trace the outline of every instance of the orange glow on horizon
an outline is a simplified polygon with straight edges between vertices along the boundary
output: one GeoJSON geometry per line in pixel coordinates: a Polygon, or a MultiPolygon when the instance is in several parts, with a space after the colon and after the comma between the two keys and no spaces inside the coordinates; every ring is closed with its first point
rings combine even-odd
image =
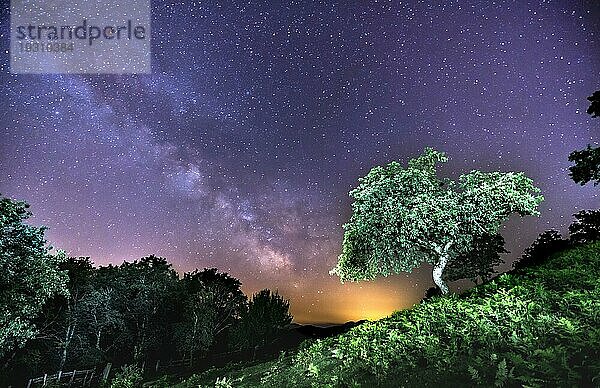
{"type": "Polygon", "coordinates": [[[407,292],[397,281],[387,285],[383,282],[363,282],[365,283],[339,284],[328,287],[330,292],[320,297],[318,305],[304,298],[291,300],[291,312],[294,317],[294,321],[298,323],[344,323],[349,321],[370,320],[375,320],[385,317],[398,310],[411,307],[421,297],[420,292],[407,292]]]}
{"type": "MultiPolygon", "coordinates": [[[[410,308],[422,298],[424,293],[423,287],[428,288],[427,281],[429,274],[429,268],[421,268],[410,274],[393,276],[388,278],[380,278],[374,281],[352,282],[341,284],[338,278],[326,276],[318,280],[280,284],[270,287],[273,290],[277,289],[280,295],[290,300],[290,311],[294,318],[294,322],[306,324],[338,324],[350,321],[369,320],[375,320],[388,316],[395,311],[410,308]]],[[[242,287],[249,297],[255,292],[264,287],[242,287]]]]}

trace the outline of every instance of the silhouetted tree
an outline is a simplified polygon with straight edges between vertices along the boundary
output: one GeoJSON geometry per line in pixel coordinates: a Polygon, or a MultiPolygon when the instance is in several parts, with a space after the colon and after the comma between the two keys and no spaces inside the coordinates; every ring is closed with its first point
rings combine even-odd
{"type": "Polygon", "coordinates": [[[433,264],[433,280],[443,293],[448,293],[448,288],[442,276],[448,263],[473,248],[474,240],[481,236],[496,235],[501,225],[512,213],[523,215],[538,215],[537,207],[544,197],[537,195],[540,190],[522,173],[481,172],[473,171],[460,177],[458,183],[437,177],[437,164],[448,161],[444,153],[427,148],[422,155],[409,161],[407,169],[394,161],[383,167],[374,167],[365,178],[359,179],[359,186],[349,194],[354,198],[352,218],[344,227],[345,231],[341,254],[337,265],[330,273],[339,275],[342,280],[362,280],[404,271],[408,272],[426,262],[433,264]]]}
{"type": "Polygon", "coordinates": [[[182,320],[176,325],[175,338],[186,356],[192,359],[200,352],[208,350],[214,343],[217,337],[223,334],[235,321],[245,309],[247,298],[240,289],[241,285],[240,281],[230,276],[226,273],[219,273],[215,268],[186,273],[181,281],[183,303],[182,320]]]}
{"type": "MultiPolygon", "coordinates": [[[[600,147],[592,147],[589,143],[586,149],[579,151],[573,151],[569,156],[569,161],[573,162],[576,164],[569,168],[572,179],[577,183],[583,185],[587,184],[589,182],[594,182],[594,186],[600,184],[600,147]]],[[[600,91],[596,91],[592,96],[588,97],[591,104],[587,111],[593,118],[600,116],[600,91]]]]}
{"type": "Polygon", "coordinates": [[[576,220],[569,226],[570,240],[574,243],[586,243],[600,240],[600,210],[584,210],[574,214],[576,220]]]}
{"type": "Polygon", "coordinates": [[[66,273],[58,268],[65,259],[63,251],[53,254],[44,237],[45,228],[32,226],[25,223],[31,214],[28,210],[29,204],[0,196],[0,359],[4,367],[14,355],[16,350],[22,347],[38,333],[39,328],[34,324],[34,320],[39,316],[45,303],[56,294],[68,295],[66,273]]]}
{"type": "Polygon", "coordinates": [[[166,259],[152,255],[133,262],[134,263],[124,262],[118,269],[118,281],[124,286],[120,291],[121,306],[119,307],[123,314],[127,327],[128,334],[127,338],[131,349],[134,363],[140,364],[147,358],[149,354],[159,348],[166,339],[170,337],[170,333],[166,332],[169,328],[169,309],[173,307],[178,278],[177,274],[166,259]]]}
{"type": "Polygon", "coordinates": [[[513,267],[516,269],[520,269],[539,265],[543,263],[553,254],[561,251],[565,249],[569,246],[569,242],[563,239],[560,233],[555,230],[549,230],[540,234],[530,247],[526,248],[520,260],[513,263],[513,267]]]}
{"type": "Polygon", "coordinates": [[[248,304],[248,308],[242,315],[241,319],[231,334],[230,338],[233,347],[240,348],[250,348],[257,345],[265,345],[270,343],[277,338],[278,334],[286,325],[290,324],[293,318],[289,311],[289,301],[280,296],[278,292],[272,293],[269,289],[265,289],[253,295],[248,304]]]}
{"type": "Polygon", "coordinates": [[[505,241],[501,235],[497,234],[492,236],[486,235],[479,236],[473,240],[473,246],[468,250],[449,262],[445,274],[445,281],[453,281],[461,279],[468,279],[477,284],[479,277],[484,282],[490,279],[495,272],[494,267],[504,262],[500,255],[509,252],[504,249],[505,241]]]}
{"type": "Polygon", "coordinates": [[[571,178],[577,183],[583,185],[587,184],[589,182],[593,182],[596,187],[600,182],[600,147],[592,147],[589,144],[586,149],[579,151],[573,151],[569,156],[569,161],[576,163],[569,168],[571,178]]]}
{"type": "Polygon", "coordinates": [[[600,116],[600,91],[595,91],[593,95],[587,98],[590,102],[591,103],[587,110],[587,113],[591,115],[594,118],[600,116]]]}

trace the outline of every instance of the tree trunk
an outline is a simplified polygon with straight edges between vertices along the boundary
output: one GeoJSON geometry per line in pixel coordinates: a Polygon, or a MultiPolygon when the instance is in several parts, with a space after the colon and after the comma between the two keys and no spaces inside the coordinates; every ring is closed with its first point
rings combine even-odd
{"type": "Polygon", "coordinates": [[[439,287],[443,295],[448,293],[449,291],[448,287],[446,283],[442,278],[443,272],[449,260],[449,255],[448,251],[452,243],[448,242],[442,250],[438,250],[440,257],[439,261],[434,265],[433,272],[433,280],[435,284],[439,287]]]}
{"type": "Polygon", "coordinates": [[[442,255],[439,260],[436,264],[433,269],[433,279],[434,283],[438,286],[443,294],[447,294],[449,290],[447,285],[442,278],[443,271],[448,261],[448,255],[442,255]]]}
{"type": "Polygon", "coordinates": [[[96,349],[101,350],[100,345],[102,329],[99,329],[97,333],[96,344],[96,349]]]}
{"type": "Polygon", "coordinates": [[[59,366],[59,368],[61,371],[66,363],[68,353],[68,349],[69,347],[75,331],[76,324],[74,323],[69,323],[67,327],[67,328],[65,336],[64,346],[62,350],[61,355],[59,366]]]}
{"type": "Polygon", "coordinates": [[[0,365],[1,363],[3,369],[8,369],[9,366],[11,362],[15,357],[17,353],[17,347],[13,346],[10,352],[6,352],[4,357],[0,358],[0,365]]]}

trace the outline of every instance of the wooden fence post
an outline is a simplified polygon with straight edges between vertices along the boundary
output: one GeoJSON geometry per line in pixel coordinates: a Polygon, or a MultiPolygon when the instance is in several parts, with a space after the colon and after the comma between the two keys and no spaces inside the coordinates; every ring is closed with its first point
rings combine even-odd
{"type": "Polygon", "coordinates": [[[76,374],[76,370],[73,370],[70,381],[69,382],[68,387],[71,387],[74,380],[75,374],[76,374]]]}
{"type": "Polygon", "coordinates": [[[47,374],[44,374],[43,383],[42,387],[43,385],[43,387],[46,386],[47,378],[47,374]]]}
{"type": "Polygon", "coordinates": [[[160,367],[160,360],[157,360],[156,362],[155,371],[158,372],[160,367]]]}
{"type": "Polygon", "coordinates": [[[30,379],[28,383],[27,388],[30,388],[32,383],[32,379],[30,379]]]}
{"type": "Polygon", "coordinates": [[[105,367],[103,372],[102,379],[104,382],[108,381],[109,376],[112,364],[113,363],[109,363],[111,362],[107,363],[105,367]]]}
{"type": "MultiPolygon", "coordinates": [[[[92,370],[92,371],[89,378],[88,383],[88,384],[86,385],[91,386],[92,381],[95,373],[95,370],[92,370]]],[[[87,377],[87,372],[86,375],[87,377]]],[[[85,387],[85,384],[84,385],[85,387]]]]}

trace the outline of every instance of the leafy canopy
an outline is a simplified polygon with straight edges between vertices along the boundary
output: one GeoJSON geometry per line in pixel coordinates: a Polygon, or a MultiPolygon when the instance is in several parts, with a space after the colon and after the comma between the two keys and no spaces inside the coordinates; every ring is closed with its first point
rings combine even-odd
{"type": "Polygon", "coordinates": [[[67,279],[66,273],[59,268],[60,263],[66,259],[63,252],[52,254],[51,247],[47,245],[44,235],[45,228],[32,226],[25,223],[31,214],[28,210],[29,205],[23,202],[0,196],[0,358],[5,359],[11,352],[24,345],[26,341],[34,337],[39,330],[33,322],[41,312],[44,305],[55,294],[68,294],[66,285],[67,279]]]}
{"type": "Polygon", "coordinates": [[[600,147],[591,147],[589,144],[585,149],[578,151],[573,151],[569,156],[569,161],[576,163],[569,168],[571,177],[573,181],[583,186],[589,182],[593,182],[594,186],[598,185],[600,182],[600,147]]]}
{"type": "Polygon", "coordinates": [[[124,319],[127,323],[127,340],[121,345],[133,347],[133,361],[141,363],[149,353],[158,349],[165,340],[164,332],[164,324],[172,307],[172,303],[165,303],[165,301],[173,300],[176,290],[178,275],[169,262],[164,258],[152,255],[133,262],[125,262],[121,264],[116,272],[117,276],[114,280],[121,286],[118,290],[120,303],[119,310],[124,312],[124,319]]]}
{"type": "Polygon", "coordinates": [[[353,199],[351,220],[343,226],[345,231],[341,254],[337,265],[331,272],[340,276],[342,281],[372,279],[379,275],[388,275],[404,271],[408,272],[426,262],[437,265],[443,255],[448,255],[450,264],[463,254],[473,249],[476,240],[485,236],[495,236],[503,222],[513,213],[523,215],[538,215],[537,207],[543,199],[531,180],[521,172],[490,172],[472,171],[459,177],[458,182],[437,177],[437,165],[448,161],[447,155],[428,147],[419,157],[410,160],[406,168],[394,161],[384,166],[376,166],[363,178],[359,179],[359,186],[349,193],[353,199]]]}
{"type": "MultiPolygon", "coordinates": [[[[589,182],[593,182],[596,187],[600,182],[600,147],[593,147],[588,144],[587,148],[580,151],[573,151],[569,156],[569,161],[576,163],[569,168],[571,177],[573,181],[581,185],[585,185],[589,182]]],[[[593,95],[587,98],[591,103],[587,111],[593,118],[600,117],[600,91],[596,91],[593,95]]]]}
{"type": "Polygon", "coordinates": [[[570,238],[573,243],[586,243],[600,240],[600,210],[583,210],[575,214],[574,213],[575,220],[569,227],[570,238]]]}
{"type": "Polygon", "coordinates": [[[276,290],[273,294],[269,289],[264,289],[254,294],[248,305],[248,309],[244,311],[238,323],[231,334],[231,342],[234,348],[250,348],[257,345],[266,345],[276,339],[278,334],[286,325],[290,324],[293,318],[289,311],[290,306],[289,301],[280,296],[276,290]]]}
{"type": "Polygon", "coordinates": [[[183,303],[182,320],[176,325],[175,338],[181,349],[188,358],[193,359],[196,354],[207,351],[215,342],[219,335],[229,329],[245,310],[247,299],[241,290],[241,282],[226,273],[220,273],[214,268],[186,273],[180,283],[182,294],[180,298],[183,303]]]}

